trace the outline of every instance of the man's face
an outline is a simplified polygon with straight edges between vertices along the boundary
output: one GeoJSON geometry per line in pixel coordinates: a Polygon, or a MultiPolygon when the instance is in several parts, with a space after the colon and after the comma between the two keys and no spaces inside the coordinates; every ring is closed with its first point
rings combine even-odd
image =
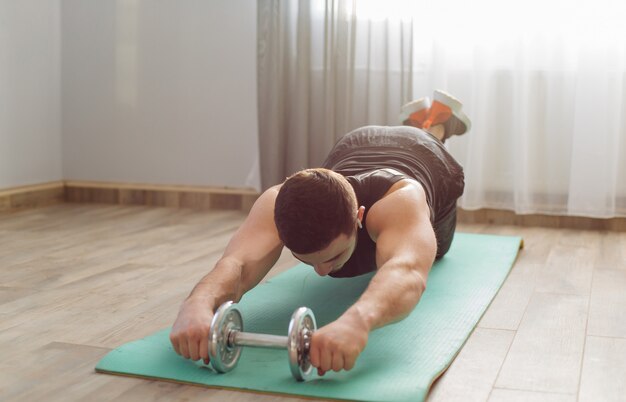
{"type": "Polygon", "coordinates": [[[325,248],[319,251],[308,254],[304,254],[292,253],[297,259],[306,264],[313,266],[314,270],[321,276],[325,276],[332,272],[338,271],[350,258],[356,246],[356,229],[350,237],[342,233],[336,238],[325,248]]]}

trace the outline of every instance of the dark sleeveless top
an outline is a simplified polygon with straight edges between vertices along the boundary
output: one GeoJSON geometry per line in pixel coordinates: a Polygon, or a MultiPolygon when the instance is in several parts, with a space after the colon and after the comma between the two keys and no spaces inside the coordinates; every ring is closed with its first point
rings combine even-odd
{"type": "Polygon", "coordinates": [[[342,137],[332,149],[322,167],[332,170],[345,176],[352,186],[356,194],[359,206],[365,206],[365,214],[362,222],[363,228],[357,231],[357,245],[351,257],[341,269],[329,275],[335,277],[351,277],[361,275],[376,270],[376,245],[367,233],[367,215],[371,206],[383,197],[392,185],[400,180],[408,178],[417,180],[424,188],[430,211],[430,219],[435,228],[445,211],[449,211],[463,191],[464,179],[462,168],[447,151],[441,142],[427,132],[408,126],[389,127],[375,126],[367,126],[353,131],[342,137]]]}

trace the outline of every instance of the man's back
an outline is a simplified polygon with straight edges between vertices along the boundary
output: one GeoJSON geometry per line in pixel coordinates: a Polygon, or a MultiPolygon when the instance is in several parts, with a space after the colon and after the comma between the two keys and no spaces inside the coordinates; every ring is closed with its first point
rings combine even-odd
{"type": "MultiPolygon", "coordinates": [[[[392,169],[408,179],[416,180],[423,188],[430,211],[430,219],[438,238],[438,258],[447,252],[454,231],[456,219],[456,201],[463,192],[464,184],[463,169],[454,159],[439,140],[425,131],[413,127],[401,126],[396,127],[366,126],[348,133],[339,140],[330,152],[323,166],[345,176],[354,188],[360,203],[372,205],[370,193],[379,194],[379,187],[389,186],[399,179],[397,175],[386,179],[389,184],[381,183],[381,178],[369,176],[371,172],[383,169],[392,169]],[[366,180],[360,179],[366,174],[366,180]]],[[[363,273],[369,271],[361,266],[357,271],[363,273]]]]}

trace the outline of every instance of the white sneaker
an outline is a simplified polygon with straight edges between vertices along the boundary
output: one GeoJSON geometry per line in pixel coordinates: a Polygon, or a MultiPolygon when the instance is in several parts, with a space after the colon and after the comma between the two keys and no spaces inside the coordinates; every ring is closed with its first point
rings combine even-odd
{"type": "Polygon", "coordinates": [[[414,127],[421,128],[424,121],[429,113],[431,103],[429,97],[425,97],[414,101],[412,101],[402,106],[400,117],[400,121],[405,125],[409,125],[414,127]]]}

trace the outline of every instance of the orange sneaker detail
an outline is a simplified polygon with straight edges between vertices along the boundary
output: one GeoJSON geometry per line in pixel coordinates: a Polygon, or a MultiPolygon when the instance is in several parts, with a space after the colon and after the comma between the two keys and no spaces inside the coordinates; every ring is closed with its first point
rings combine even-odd
{"type": "Polygon", "coordinates": [[[422,109],[415,112],[410,115],[408,119],[411,125],[416,127],[421,128],[424,121],[427,117],[429,113],[429,109],[425,108],[427,109],[422,109]]]}
{"type": "Polygon", "coordinates": [[[427,129],[434,125],[442,124],[448,120],[452,115],[452,111],[449,107],[442,103],[438,101],[434,101],[429,111],[428,116],[424,122],[422,128],[427,129]]]}
{"type": "Polygon", "coordinates": [[[427,96],[419,99],[412,101],[403,105],[401,109],[400,120],[405,125],[409,125],[414,127],[421,128],[424,120],[429,114],[430,100],[427,96]]]}

